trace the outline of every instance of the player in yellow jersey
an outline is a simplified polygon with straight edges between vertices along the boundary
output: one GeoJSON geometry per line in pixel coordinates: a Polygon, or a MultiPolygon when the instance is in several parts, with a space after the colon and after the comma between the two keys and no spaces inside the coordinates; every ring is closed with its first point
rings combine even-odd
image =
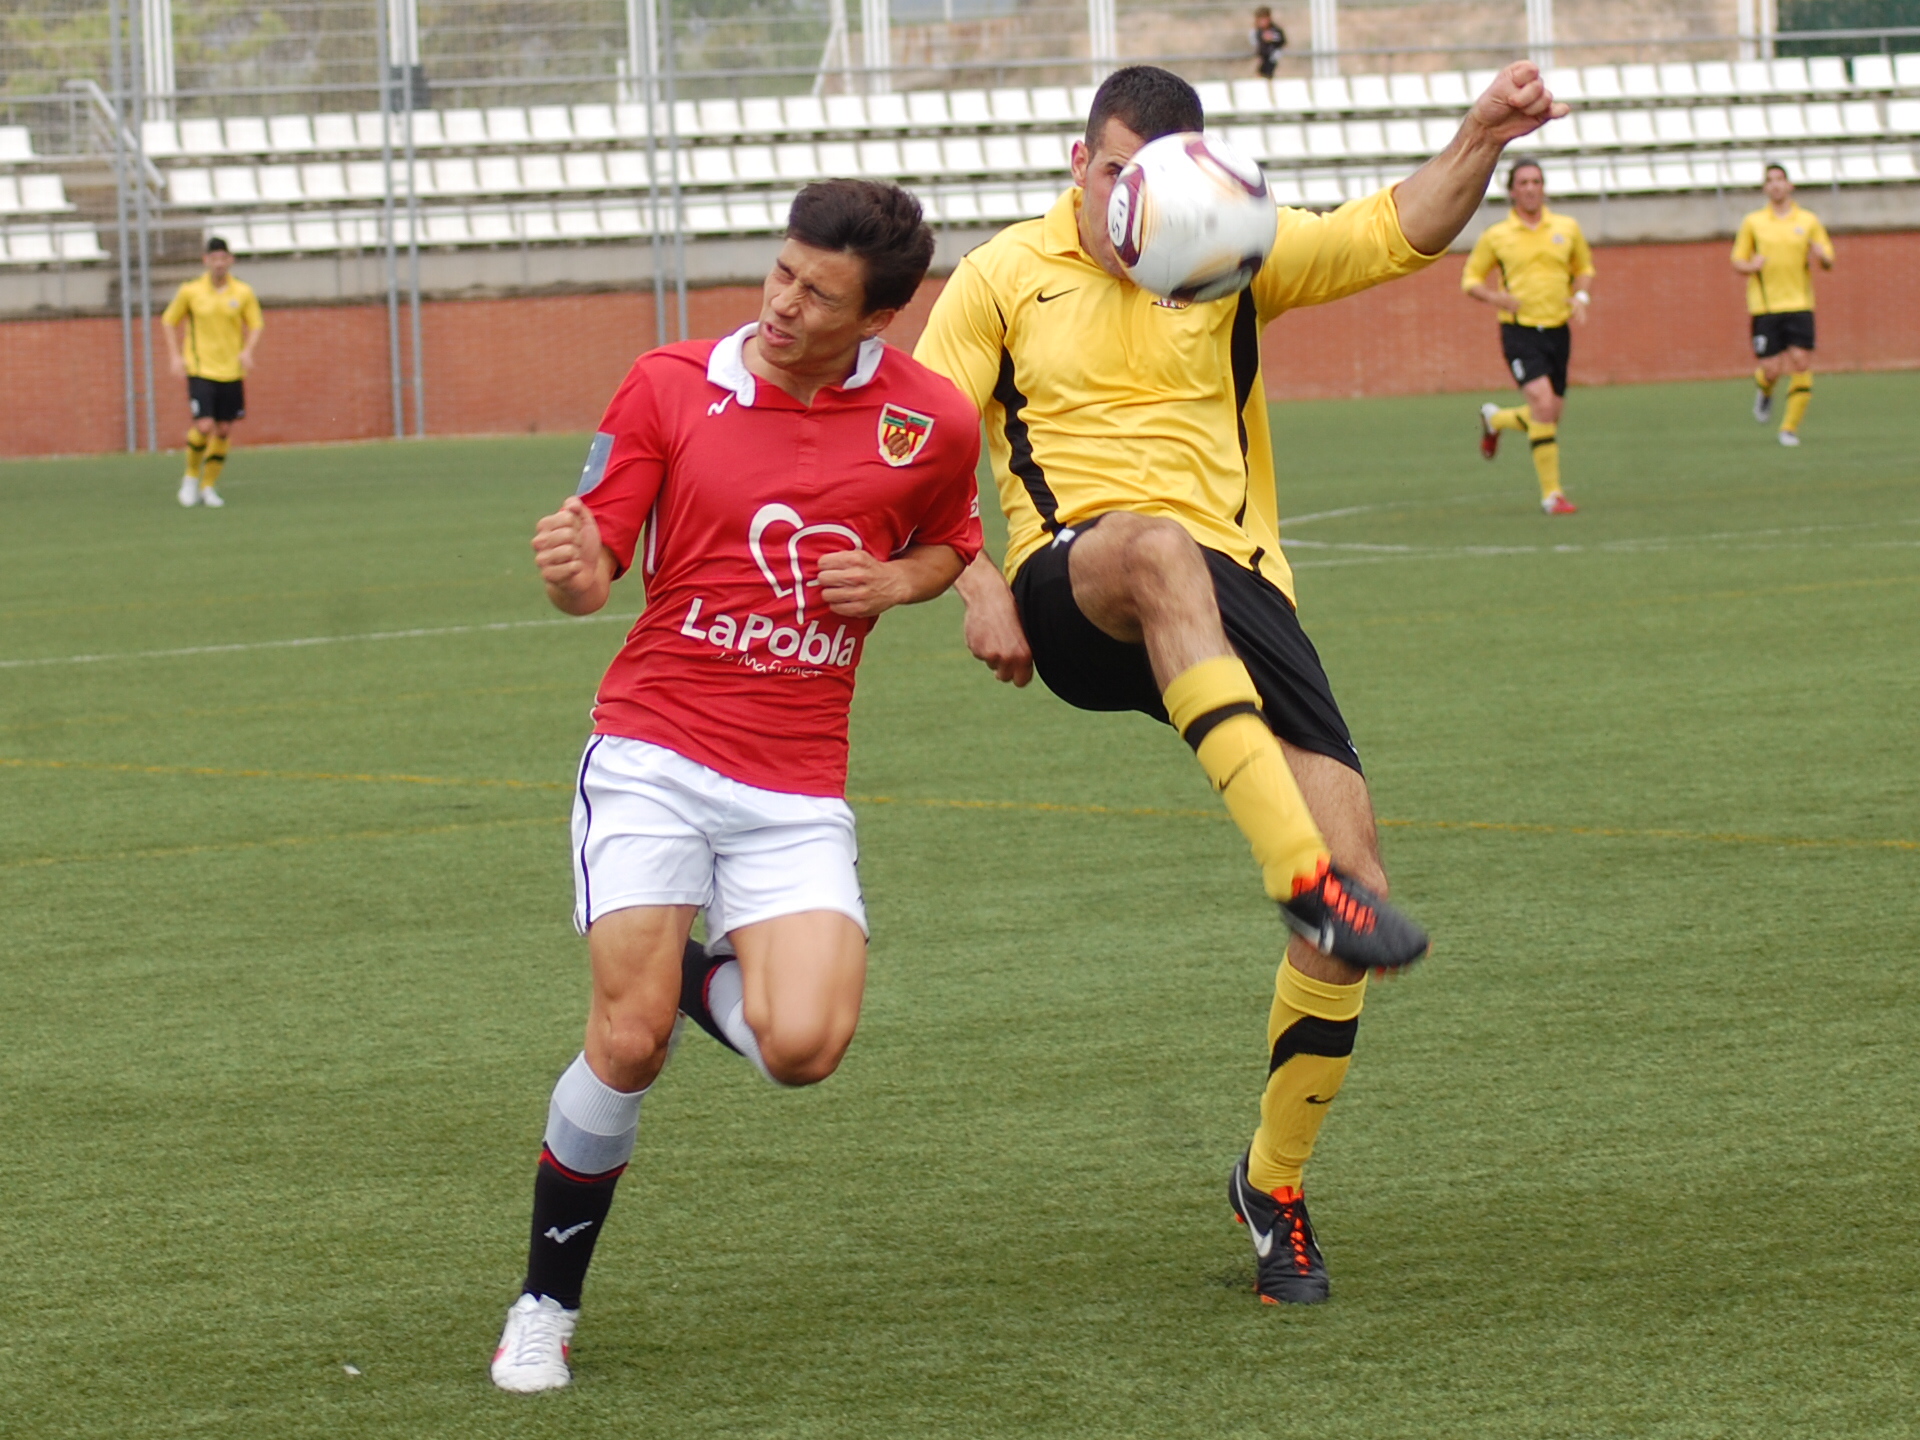
{"type": "Polygon", "coordinates": [[[1517,160],[1508,172],[1510,215],[1481,233],[1460,281],[1466,294],[1499,310],[1503,354],[1527,403],[1507,409],[1491,402],[1481,407],[1481,453],[1489,460],[1495,459],[1500,431],[1519,430],[1527,433],[1540,489],[1542,510],[1550,516],[1576,513],[1561,484],[1557,428],[1564,406],[1570,348],[1569,320],[1585,323],[1594,272],[1590,248],[1576,219],[1547,209],[1544,174],[1537,161],[1517,160]]]}
{"type": "Polygon", "coordinates": [[[1780,445],[1798,446],[1799,428],[1810,400],[1813,381],[1811,364],[1815,341],[1814,304],[1811,270],[1812,259],[1830,271],[1835,259],[1831,239],[1818,217],[1795,202],[1793,185],[1784,167],[1777,164],[1767,166],[1763,187],[1769,204],[1744,217],[1732,251],[1732,268],[1746,276],[1753,350],[1760,362],[1755,372],[1757,390],[1752,413],[1761,424],[1771,419],[1773,391],[1783,370],[1792,374],[1788,399],[1778,432],[1780,445]]]}
{"type": "Polygon", "coordinates": [[[1560,113],[1532,64],[1520,61],[1497,76],[1445,151],[1404,182],[1324,216],[1282,208],[1274,247],[1248,290],[1213,302],[1185,304],[1156,299],[1127,280],[1108,237],[1107,203],[1125,163],[1147,140],[1204,127],[1200,98],[1183,79],[1151,66],[1123,67],[1101,84],[1072,157],[1074,184],[1043,217],[1011,226],[964,257],[934,306],[915,357],[952,379],[981,409],[1010,538],[1004,574],[983,557],[961,577],[968,648],[1003,680],[1025,685],[1035,669],[1053,692],[1081,710],[1135,710],[1175,725],[1253,847],[1267,892],[1294,933],[1279,969],[1269,1022],[1260,1127],[1229,1178],[1229,1201],[1254,1238],[1258,1293],[1272,1303],[1322,1301],[1329,1287],[1301,1191],[1302,1169],[1349,1063],[1369,970],[1403,967],[1427,952],[1427,936],[1387,903],[1372,806],[1355,749],[1316,653],[1295,616],[1292,575],[1280,548],[1273,451],[1258,345],[1261,329],[1289,308],[1329,301],[1431,264],[1473,215],[1505,144],[1560,113]]]}
{"type": "Polygon", "coordinates": [[[187,463],[177,496],[181,505],[223,506],[216,484],[229,453],[231,426],[245,415],[244,375],[250,371],[264,322],[256,292],[231,274],[233,257],[225,240],[212,236],[204,251],[205,274],[181,285],[162,316],[173,374],[187,380],[192,421],[187,436],[187,463]]]}

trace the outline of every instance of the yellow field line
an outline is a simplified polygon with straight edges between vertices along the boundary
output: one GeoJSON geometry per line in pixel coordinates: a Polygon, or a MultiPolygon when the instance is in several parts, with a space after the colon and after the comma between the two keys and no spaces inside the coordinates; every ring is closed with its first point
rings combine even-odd
{"type": "Polygon", "coordinates": [[[313,772],[174,765],[157,765],[0,757],[0,768],[66,770],[212,778],[237,778],[362,783],[387,783],[442,787],[550,791],[571,791],[571,782],[542,782],[504,779],[431,776],[353,772],[313,772]]]}

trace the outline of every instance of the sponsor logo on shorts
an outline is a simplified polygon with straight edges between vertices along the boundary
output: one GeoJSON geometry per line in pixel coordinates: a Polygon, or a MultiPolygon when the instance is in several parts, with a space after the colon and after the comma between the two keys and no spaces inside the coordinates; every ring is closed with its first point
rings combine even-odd
{"type": "Polygon", "coordinates": [[[848,526],[830,522],[808,524],[795,509],[777,501],[760,507],[749,526],[748,548],[777,601],[793,601],[792,624],[756,612],[739,619],[725,613],[708,613],[703,596],[692,599],[679,632],[754,662],[753,648],[760,646],[764,656],[809,667],[848,666],[854,662],[858,638],[847,634],[846,623],[815,619],[808,618],[809,589],[817,589],[819,580],[806,578],[806,557],[813,554],[816,570],[819,555],[842,549],[865,549],[859,534],[848,526]],[[847,543],[809,547],[807,541],[827,536],[847,543]]]}

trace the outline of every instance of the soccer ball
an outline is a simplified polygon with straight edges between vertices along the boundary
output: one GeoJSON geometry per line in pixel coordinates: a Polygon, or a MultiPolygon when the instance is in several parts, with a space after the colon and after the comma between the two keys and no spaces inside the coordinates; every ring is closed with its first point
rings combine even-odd
{"type": "Polygon", "coordinates": [[[1273,245],[1277,227],[1276,208],[1260,166],[1215,138],[1192,132],[1166,135],[1144,145],[1118,175],[1108,206],[1109,237],[1130,280],[1154,294],[1179,302],[1202,302],[1230,296],[1250,283],[1273,245]]]}

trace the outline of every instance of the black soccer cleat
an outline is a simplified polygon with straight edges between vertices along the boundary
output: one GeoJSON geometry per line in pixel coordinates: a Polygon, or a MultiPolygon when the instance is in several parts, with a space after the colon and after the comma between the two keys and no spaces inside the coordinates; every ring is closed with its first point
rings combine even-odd
{"type": "Polygon", "coordinates": [[[684,950],[682,981],[679,1010],[717,1041],[730,1050],[736,1049],[721,1030],[708,1005],[708,990],[714,971],[732,956],[712,956],[700,942],[689,939],[684,950]]]}
{"type": "Polygon", "coordinates": [[[1271,1193],[1258,1190],[1248,1179],[1247,1158],[1244,1154],[1230,1173],[1228,1196],[1237,1221],[1247,1227],[1256,1255],[1255,1290],[1264,1304],[1314,1304],[1328,1300],[1330,1292],[1328,1273],[1316,1241],[1302,1191],[1290,1188],[1271,1193]]]}
{"type": "Polygon", "coordinates": [[[1388,970],[1402,968],[1424,957],[1432,948],[1428,935],[1401,912],[1325,861],[1313,876],[1297,881],[1293,898],[1280,903],[1281,916],[1288,926],[1321,953],[1365,970],[1388,970]]]}

